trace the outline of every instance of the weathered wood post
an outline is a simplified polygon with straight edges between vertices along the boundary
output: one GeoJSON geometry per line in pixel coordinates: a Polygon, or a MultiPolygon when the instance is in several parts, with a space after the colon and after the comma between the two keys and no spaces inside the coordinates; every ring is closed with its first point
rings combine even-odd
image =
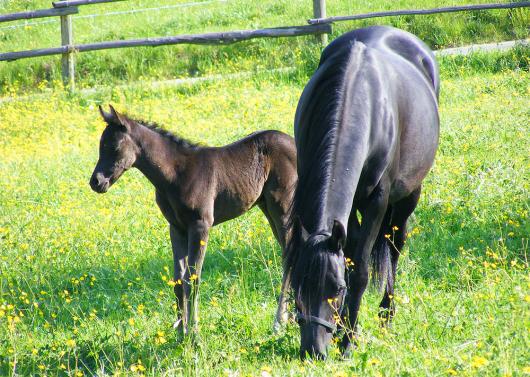
{"type": "MultiPolygon", "coordinates": [[[[313,14],[314,18],[325,18],[326,16],[326,0],[313,0],[313,14]]],[[[319,39],[323,46],[326,46],[328,43],[328,36],[325,32],[317,36],[318,40],[319,39]]]]}
{"type": "MultiPolygon", "coordinates": [[[[65,87],[67,87],[72,92],[75,88],[75,70],[74,53],[70,49],[70,47],[68,47],[68,51],[62,54],[62,76],[65,87]]],[[[73,46],[72,15],[65,15],[60,17],[61,23],[61,42],[62,46],[73,46]]]]}

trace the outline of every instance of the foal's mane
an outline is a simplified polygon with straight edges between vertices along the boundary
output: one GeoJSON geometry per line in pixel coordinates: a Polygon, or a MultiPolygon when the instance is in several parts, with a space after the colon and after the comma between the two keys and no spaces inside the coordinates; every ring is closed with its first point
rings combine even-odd
{"type": "Polygon", "coordinates": [[[196,149],[200,148],[200,145],[192,142],[164,128],[158,124],[154,122],[136,119],[131,118],[127,115],[124,115],[127,119],[137,124],[145,127],[155,132],[164,138],[170,141],[175,144],[179,147],[187,149],[196,149]]]}

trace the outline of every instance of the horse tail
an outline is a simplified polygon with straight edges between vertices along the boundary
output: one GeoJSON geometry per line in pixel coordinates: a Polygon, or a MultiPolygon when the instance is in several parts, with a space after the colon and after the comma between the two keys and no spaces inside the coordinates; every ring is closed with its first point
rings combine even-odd
{"type": "Polygon", "coordinates": [[[372,276],[371,282],[377,289],[382,290],[387,282],[393,278],[390,266],[390,257],[391,251],[388,237],[391,235],[390,222],[390,208],[386,213],[381,225],[380,230],[371,252],[372,276]]]}

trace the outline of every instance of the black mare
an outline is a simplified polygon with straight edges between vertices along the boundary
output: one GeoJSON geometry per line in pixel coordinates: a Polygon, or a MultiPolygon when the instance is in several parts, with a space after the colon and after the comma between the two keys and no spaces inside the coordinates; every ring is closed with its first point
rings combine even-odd
{"type": "Polygon", "coordinates": [[[397,262],[406,237],[406,223],[419,199],[422,181],[432,166],[438,143],[439,131],[438,103],[439,81],[438,67],[433,54],[425,44],[413,35],[395,28],[375,26],[349,32],[333,41],[323,52],[318,68],[304,90],[299,102],[295,118],[295,134],[299,180],[295,194],[291,217],[293,236],[288,246],[285,272],[291,276],[301,333],[301,356],[325,357],[325,351],[338,324],[346,329],[340,343],[342,351],[349,354],[362,296],[369,281],[369,266],[373,263],[373,277],[386,284],[380,310],[383,320],[389,321],[394,314],[393,291],[397,262]],[[384,237],[393,233],[392,241],[384,237]]]}

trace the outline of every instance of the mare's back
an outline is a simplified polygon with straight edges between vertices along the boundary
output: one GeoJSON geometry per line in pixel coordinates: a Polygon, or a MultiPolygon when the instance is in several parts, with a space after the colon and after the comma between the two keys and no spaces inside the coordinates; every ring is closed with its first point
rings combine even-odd
{"type": "Polygon", "coordinates": [[[423,75],[438,97],[439,89],[439,70],[434,55],[427,45],[414,35],[402,30],[390,27],[382,26],[374,26],[352,31],[344,34],[335,40],[323,51],[319,67],[331,60],[338,60],[344,62],[348,59],[349,53],[353,44],[357,41],[361,42],[368,47],[381,53],[384,60],[395,69],[400,70],[407,62],[415,67],[418,72],[423,75]]]}

